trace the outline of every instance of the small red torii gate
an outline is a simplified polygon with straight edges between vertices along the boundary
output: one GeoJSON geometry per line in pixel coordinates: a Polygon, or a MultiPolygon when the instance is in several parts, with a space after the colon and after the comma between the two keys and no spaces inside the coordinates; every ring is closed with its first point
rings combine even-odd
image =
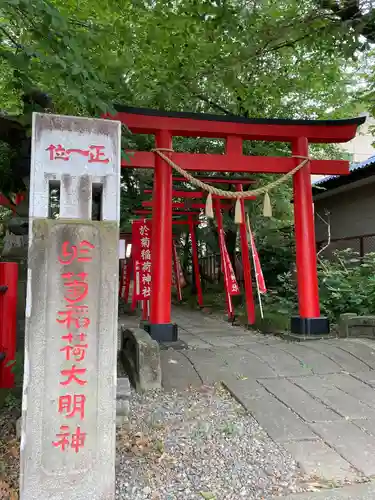
{"type": "MultiPolygon", "coordinates": [[[[243,269],[244,281],[245,302],[247,317],[247,324],[252,325],[256,322],[255,313],[255,305],[253,296],[251,272],[251,267],[248,249],[248,243],[247,230],[245,220],[245,213],[244,200],[255,200],[256,196],[246,196],[240,200],[241,211],[243,220],[239,227],[241,252],[243,269]]],[[[255,179],[239,178],[218,177],[199,177],[199,180],[211,184],[223,184],[234,185],[237,191],[242,191],[244,185],[247,186],[256,183],[255,179]]],[[[218,227],[218,233],[223,228],[223,224],[221,210],[230,208],[234,208],[232,203],[224,204],[220,202],[223,196],[213,194],[212,199],[216,214],[216,220],[218,227]]],[[[190,191],[178,190],[172,189],[172,198],[192,199],[205,197],[206,193],[199,191],[190,191]]],[[[228,320],[229,318],[232,322],[234,318],[232,300],[224,279],[226,294],[226,299],[228,315],[228,320]]],[[[186,182],[186,179],[182,177],[172,177],[173,182],[186,182]]],[[[223,249],[220,247],[220,254],[222,260],[223,257],[223,249]]],[[[144,193],[151,194],[153,190],[145,190],[144,193]]],[[[194,256],[197,261],[196,266],[198,268],[198,258],[195,254],[194,256]]],[[[152,206],[152,202],[145,202],[149,204],[144,206],[152,206]]],[[[193,204],[189,204],[189,208],[193,208],[193,204]]],[[[175,208],[176,203],[172,202],[175,208]]],[[[205,208],[204,204],[201,208],[205,208]]],[[[221,265],[224,265],[224,260],[221,265]]]]}
{"type": "MultiPolygon", "coordinates": [[[[364,117],[341,120],[329,120],[251,119],[229,115],[216,115],[163,111],[116,106],[117,114],[106,118],[121,120],[133,134],[151,134],[155,136],[155,149],[172,150],[173,136],[219,138],[225,139],[225,154],[208,154],[165,152],[169,158],[186,171],[265,173],[285,174],[297,166],[301,160],[292,156],[308,157],[308,143],[343,143],[354,139],[358,126],[365,122],[364,117]],[[291,144],[292,157],[247,156],[243,154],[243,140],[286,142],[291,144]]],[[[299,306],[299,315],[291,318],[291,331],[298,334],[319,334],[330,332],[328,319],[320,316],[311,179],[311,174],[328,175],[344,175],[349,173],[349,162],[342,160],[311,160],[293,175],[293,185],[297,279],[299,306]]],[[[154,152],[134,151],[128,162],[123,159],[122,166],[133,168],[154,168],[153,220],[152,231],[153,250],[152,261],[152,286],[157,292],[151,295],[150,322],[147,329],[153,338],[177,340],[177,327],[171,323],[171,271],[172,249],[172,170],[169,164],[154,152]]]]}

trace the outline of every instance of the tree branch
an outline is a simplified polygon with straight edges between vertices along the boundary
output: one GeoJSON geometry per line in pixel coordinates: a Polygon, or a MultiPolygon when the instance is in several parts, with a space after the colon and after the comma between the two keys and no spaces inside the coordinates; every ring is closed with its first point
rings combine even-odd
{"type": "Polygon", "coordinates": [[[0,26],[0,31],[2,31],[5,35],[11,42],[15,47],[15,48],[25,50],[24,47],[15,40],[12,35],[9,34],[6,29],[2,26],[0,26]]]}
{"type": "Polygon", "coordinates": [[[234,115],[230,111],[226,109],[219,104],[214,102],[210,99],[203,95],[198,92],[193,91],[193,93],[196,97],[210,105],[213,109],[216,109],[227,115],[234,115]]]}

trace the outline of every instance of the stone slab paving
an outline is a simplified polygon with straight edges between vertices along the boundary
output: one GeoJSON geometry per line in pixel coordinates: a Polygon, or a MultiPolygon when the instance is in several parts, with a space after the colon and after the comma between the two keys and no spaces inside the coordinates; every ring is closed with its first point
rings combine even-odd
{"type": "Polygon", "coordinates": [[[284,447],[300,465],[306,480],[323,487],[323,491],[284,497],[290,500],[343,500],[375,498],[375,486],[371,483],[340,488],[345,484],[367,481],[375,475],[375,342],[355,339],[344,340],[338,339],[300,343],[289,342],[275,336],[264,335],[231,325],[222,319],[178,308],[174,312],[174,320],[179,326],[179,337],[188,345],[188,349],[181,351],[169,350],[161,352],[163,383],[164,389],[181,391],[222,382],[231,393],[258,422],[273,440],[284,447]],[[337,485],[339,489],[325,489],[337,485]]]}
{"type": "MultiPolygon", "coordinates": [[[[226,348],[230,349],[236,347],[235,340],[233,339],[229,340],[229,338],[225,336],[226,337],[222,337],[218,336],[217,335],[215,331],[215,336],[210,336],[208,343],[211,345],[209,346],[226,348]]],[[[210,333],[206,331],[204,333],[200,338],[202,342],[204,336],[205,336],[210,333]]]]}
{"type": "Polygon", "coordinates": [[[262,380],[260,382],[274,397],[281,401],[296,413],[301,418],[307,422],[314,422],[335,421],[341,419],[340,415],[322,403],[307,392],[302,389],[285,378],[278,379],[262,380]]]}
{"type": "Polygon", "coordinates": [[[330,446],[344,458],[354,467],[365,475],[370,477],[375,475],[375,437],[371,436],[364,432],[351,421],[344,420],[340,422],[330,422],[315,424],[311,424],[312,429],[330,446]]]}
{"type": "Polygon", "coordinates": [[[183,391],[188,387],[193,388],[197,388],[202,386],[202,380],[191,362],[182,351],[176,351],[169,349],[160,351],[162,374],[162,384],[164,389],[168,391],[172,390],[183,391]]]}
{"type": "Polygon", "coordinates": [[[255,343],[244,346],[244,348],[248,352],[257,356],[271,367],[277,367],[277,376],[303,376],[312,373],[306,365],[305,365],[298,359],[291,354],[278,348],[278,344],[269,345],[261,343],[255,343]]]}
{"type": "Polygon", "coordinates": [[[353,476],[355,472],[350,464],[325,443],[317,440],[306,441],[300,441],[284,443],[284,446],[299,463],[302,464],[302,468],[306,474],[312,477],[314,476],[323,477],[328,480],[335,481],[345,481],[353,476]]]}
{"type": "Polygon", "coordinates": [[[355,378],[357,378],[356,379],[365,383],[372,387],[375,387],[375,371],[370,371],[366,372],[355,372],[350,375],[355,378]]]}
{"type": "Polygon", "coordinates": [[[220,371],[222,377],[226,374],[232,375],[238,377],[250,377],[255,378],[260,377],[264,378],[277,376],[276,372],[267,364],[258,358],[257,356],[236,347],[230,349],[226,348],[216,348],[212,347],[210,350],[210,363],[207,362],[208,356],[199,350],[188,351],[187,355],[192,362],[196,367],[199,373],[202,373],[206,378],[217,381],[216,368],[220,371]]]}
{"type": "MultiPolygon", "coordinates": [[[[318,492],[299,494],[294,494],[283,497],[283,500],[373,500],[375,497],[375,483],[368,483],[366,484],[355,485],[342,488],[337,488],[330,490],[325,490],[318,492]]],[[[273,497],[276,500],[276,498],[280,499],[280,497],[273,497]]]]}
{"type": "MultiPolygon", "coordinates": [[[[305,343],[288,342],[276,337],[248,331],[240,327],[234,327],[219,319],[212,317],[206,318],[199,312],[175,310],[173,319],[184,329],[180,331],[189,347],[184,353],[197,373],[193,375],[190,367],[187,371],[186,383],[193,379],[198,383],[196,376],[206,383],[222,382],[232,394],[256,419],[273,440],[283,445],[299,463],[306,476],[326,484],[342,484],[366,480],[375,474],[375,345],[372,341],[344,340],[335,339],[305,343]]],[[[346,488],[299,496],[291,496],[289,500],[321,498],[333,499],[369,498],[375,498],[375,490],[372,486],[360,485],[346,492],[346,488]],[[361,494],[353,493],[357,487],[361,494]]],[[[176,377],[171,366],[167,364],[165,379],[171,374],[168,387],[182,389],[183,376],[176,377]]],[[[181,371],[185,362],[181,362],[181,371]]]]}
{"type": "Polygon", "coordinates": [[[325,376],[323,379],[325,384],[331,384],[339,389],[369,406],[375,409],[375,404],[374,389],[369,385],[355,378],[349,374],[343,373],[325,376]]]}
{"type": "MultiPolygon", "coordinates": [[[[340,366],[342,370],[347,370],[350,372],[366,371],[370,370],[370,367],[362,361],[343,349],[334,345],[326,344],[324,347],[324,355],[333,361],[340,366]]],[[[321,352],[322,348],[321,346],[322,342],[318,342],[318,345],[313,342],[309,344],[309,348],[318,352],[321,352]]]]}
{"type": "Polygon", "coordinates": [[[353,420],[353,422],[356,426],[360,428],[370,435],[375,437],[375,419],[362,419],[358,420],[353,420]]]}
{"type": "Polygon", "coordinates": [[[341,366],[336,363],[326,356],[324,352],[319,351],[316,349],[311,349],[308,344],[292,343],[288,343],[280,345],[279,349],[295,357],[305,368],[313,373],[320,374],[324,374],[335,373],[341,370],[341,366]]]}
{"type": "Polygon", "coordinates": [[[225,382],[226,387],[232,394],[256,419],[260,424],[275,441],[280,442],[296,441],[301,440],[316,439],[316,435],[310,427],[305,423],[285,405],[274,397],[259,384],[255,381],[233,380],[225,382]]]}
{"type": "MultiPolygon", "coordinates": [[[[348,340],[344,339],[339,340],[323,341],[322,343],[323,345],[327,344],[335,346],[354,357],[363,362],[369,368],[372,370],[375,370],[375,342],[373,348],[371,340],[365,343],[357,341],[360,339],[352,339],[348,340]],[[369,349],[369,343],[371,347],[369,349]]],[[[324,351],[324,348],[321,349],[324,351]]]]}
{"type": "Polygon", "coordinates": [[[206,342],[198,337],[194,336],[189,337],[185,335],[180,335],[179,338],[183,341],[188,344],[189,348],[206,349],[210,349],[213,345],[207,342],[206,342]]]}
{"type": "MultiPolygon", "coordinates": [[[[344,418],[348,419],[369,418],[374,417],[374,409],[364,403],[357,397],[355,397],[334,386],[326,379],[322,377],[303,377],[299,378],[294,378],[293,382],[304,390],[339,414],[344,418]]],[[[374,392],[374,400],[375,398],[375,390],[374,392]]]]}

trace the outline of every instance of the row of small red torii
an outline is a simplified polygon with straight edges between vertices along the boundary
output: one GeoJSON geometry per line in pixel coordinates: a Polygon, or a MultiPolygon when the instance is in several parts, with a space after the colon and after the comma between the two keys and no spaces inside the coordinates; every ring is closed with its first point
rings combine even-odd
{"type": "MultiPolygon", "coordinates": [[[[134,284],[132,306],[134,310],[137,301],[141,300],[143,308],[143,321],[148,319],[149,306],[148,302],[151,295],[151,222],[148,218],[133,221],[132,235],[125,235],[124,240],[131,244],[131,256],[128,261],[124,260],[122,266],[120,289],[120,296],[124,302],[128,303],[130,284],[130,275],[134,271],[134,284]]],[[[219,244],[221,259],[221,265],[224,276],[224,285],[228,318],[230,320],[234,320],[234,310],[231,297],[239,294],[240,290],[226,246],[221,210],[228,210],[232,208],[232,204],[222,204],[219,196],[214,196],[214,201],[219,237],[219,244]]],[[[252,235],[248,235],[245,219],[244,199],[242,200],[243,222],[240,226],[241,247],[244,275],[246,307],[249,325],[255,322],[255,308],[252,290],[252,285],[248,246],[250,239],[254,258],[254,262],[260,283],[260,293],[265,292],[259,261],[252,235]]],[[[198,306],[203,307],[203,298],[198,258],[198,252],[194,226],[201,222],[195,218],[199,216],[199,210],[206,206],[202,203],[173,203],[173,216],[179,217],[185,215],[189,216],[187,220],[173,220],[173,225],[182,224],[188,226],[191,241],[193,268],[197,293],[198,306]]],[[[182,301],[181,282],[184,280],[176,250],[176,246],[173,241],[172,252],[172,280],[177,292],[178,299],[182,301]]],[[[210,182],[224,184],[233,184],[241,191],[243,185],[251,184],[255,181],[243,178],[239,180],[223,178],[211,177],[204,180],[210,182]]],[[[198,199],[203,197],[204,193],[197,191],[185,191],[175,189],[172,193],[174,198],[198,199]]],[[[135,214],[142,216],[148,216],[153,213],[144,210],[135,210],[135,214]]],[[[141,204],[147,208],[152,207],[152,201],[145,201],[141,204]]],[[[173,182],[183,182],[183,178],[173,177],[173,182]]],[[[151,194],[152,190],[145,190],[145,194],[151,194]]],[[[250,196],[245,199],[254,199],[254,196],[250,196]]]]}
{"type": "MultiPolygon", "coordinates": [[[[309,155],[308,143],[341,143],[350,141],[356,135],[357,127],[365,121],[363,117],[344,120],[315,121],[311,120],[251,119],[234,116],[219,116],[189,113],[174,113],[117,106],[117,114],[106,118],[120,120],[133,134],[150,134],[155,136],[155,148],[163,150],[174,162],[186,171],[200,172],[204,171],[217,172],[270,173],[284,174],[290,171],[309,155]],[[173,152],[173,140],[175,136],[225,139],[225,154],[205,154],[173,152]],[[243,154],[243,140],[282,142],[291,143],[291,157],[247,156],[243,154]]],[[[326,175],[344,175],[349,173],[349,162],[342,160],[311,160],[293,176],[293,192],[296,250],[296,259],[299,314],[291,319],[292,333],[329,333],[329,320],[320,316],[314,221],[311,181],[311,174],[326,175]]],[[[158,292],[151,294],[149,332],[157,338],[160,332],[171,330],[172,244],[173,195],[171,166],[155,152],[137,151],[131,153],[130,160],[123,159],[123,168],[154,168],[154,186],[152,204],[152,288],[158,292]]],[[[244,268],[244,274],[250,276],[244,268]]]]}

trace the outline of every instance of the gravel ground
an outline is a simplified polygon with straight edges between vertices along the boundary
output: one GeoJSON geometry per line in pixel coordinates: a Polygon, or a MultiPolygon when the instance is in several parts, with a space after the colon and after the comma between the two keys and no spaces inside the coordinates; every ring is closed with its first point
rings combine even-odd
{"type": "Polygon", "coordinates": [[[20,415],[20,410],[17,406],[17,402],[15,402],[15,406],[12,408],[1,408],[0,411],[0,500],[18,500],[18,494],[19,462],[19,442],[16,436],[15,422],[20,415]]]}
{"type": "Polygon", "coordinates": [[[181,393],[171,393],[157,392],[146,395],[132,394],[130,423],[119,432],[116,495],[116,500],[180,500],[207,499],[211,500],[268,499],[273,495],[278,496],[304,490],[302,476],[296,463],[286,451],[269,438],[256,421],[223,389],[204,387],[200,390],[181,393]]]}
{"type": "MultiPolygon", "coordinates": [[[[309,489],[292,457],[281,447],[271,440],[258,424],[228,393],[219,386],[215,388],[203,387],[200,391],[192,390],[181,393],[154,392],[142,396],[132,392],[130,421],[118,431],[116,478],[116,500],[235,500],[246,499],[269,500],[272,495],[281,496],[293,492],[309,489]]],[[[18,500],[19,443],[15,436],[15,421],[19,411],[3,409],[0,413],[0,500],[18,500]]]]}

